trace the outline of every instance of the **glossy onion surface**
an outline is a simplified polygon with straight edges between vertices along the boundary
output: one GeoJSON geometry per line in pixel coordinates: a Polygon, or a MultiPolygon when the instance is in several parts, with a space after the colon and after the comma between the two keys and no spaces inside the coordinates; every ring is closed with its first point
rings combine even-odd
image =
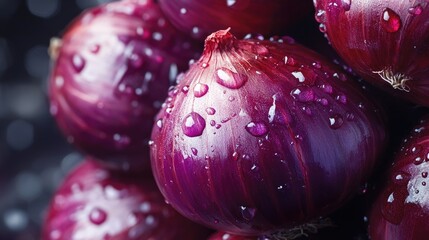
{"type": "Polygon", "coordinates": [[[162,193],[174,208],[189,218],[226,232],[247,235],[264,233],[281,228],[293,226],[332,211],[341,205],[355,193],[376,164],[386,138],[382,113],[365,95],[364,91],[338,69],[315,53],[297,44],[288,37],[272,41],[250,40],[237,40],[227,29],[215,33],[207,38],[203,55],[180,80],[176,89],[172,90],[157,118],[152,134],[151,149],[152,169],[162,193]]]}
{"type": "Polygon", "coordinates": [[[100,167],[98,163],[87,160],[70,173],[60,187],[54,197],[48,210],[42,238],[44,240],[74,239],[85,240],[103,240],[152,239],[163,240],[190,239],[203,239],[208,233],[207,229],[189,221],[179,214],[165,202],[155,183],[152,178],[129,175],[122,175],[110,172],[100,167]]]}
{"type": "Polygon", "coordinates": [[[176,73],[187,69],[189,60],[197,55],[190,42],[166,21],[157,5],[151,0],[125,0],[104,5],[88,10],[80,15],[67,29],[58,47],[53,52],[57,57],[54,62],[49,84],[51,111],[68,140],[87,153],[105,161],[115,167],[139,169],[149,168],[148,153],[148,143],[154,116],[165,99],[170,84],[175,81],[176,73]]]}
{"type": "Polygon", "coordinates": [[[429,2],[425,0],[315,0],[316,12],[316,18],[320,23],[320,30],[325,33],[334,48],[350,67],[365,79],[393,94],[422,105],[429,106],[429,98],[426,97],[429,90],[429,57],[427,53],[429,49],[429,24],[429,2]]]}
{"type": "Polygon", "coordinates": [[[194,38],[202,40],[212,32],[230,27],[232,32],[240,38],[249,33],[257,33],[265,35],[279,35],[284,34],[286,29],[296,23],[304,17],[311,13],[312,9],[310,0],[302,0],[298,1],[294,0],[207,0],[203,1],[199,0],[159,0],[159,4],[166,15],[176,27],[194,38]]]}
{"type": "Polygon", "coordinates": [[[414,128],[412,133],[404,143],[397,155],[394,163],[389,172],[387,180],[371,212],[370,223],[369,227],[371,239],[376,240],[421,240],[428,239],[429,233],[429,180],[428,176],[429,170],[429,117],[426,117],[418,126],[414,128]]]}

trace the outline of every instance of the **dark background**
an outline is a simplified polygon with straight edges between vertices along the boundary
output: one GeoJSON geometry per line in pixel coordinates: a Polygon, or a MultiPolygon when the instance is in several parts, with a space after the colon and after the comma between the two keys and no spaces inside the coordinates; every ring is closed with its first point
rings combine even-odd
{"type": "Polygon", "coordinates": [[[0,0],[0,240],[25,240],[40,239],[40,228],[43,218],[44,212],[55,189],[65,174],[77,163],[82,160],[80,154],[67,144],[49,113],[49,103],[47,95],[47,81],[50,63],[47,50],[51,36],[59,36],[68,23],[84,9],[98,4],[109,2],[106,0],[0,0]]]}

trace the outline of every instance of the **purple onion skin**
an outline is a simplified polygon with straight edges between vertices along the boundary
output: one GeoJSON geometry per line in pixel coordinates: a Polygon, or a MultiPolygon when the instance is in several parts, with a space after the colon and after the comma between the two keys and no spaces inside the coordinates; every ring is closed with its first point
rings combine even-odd
{"type": "Polygon", "coordinates": [[[181,34],[170,25],[163,16],[158,6],[151,0],[126,0],[103,5],[85,11],[68,27],[62,39],[62,44],[58,50],[58,57],[55,59],[49,83],[49,89],[51,104],[51,112],[68,140],[81,150],[106,163],[109,167],[125,169],[142,170],[150,168],[149,155],[148,143],[154,118],[166,96],[170,85],[175,81],[176,73],[188,69],[188,61],[198,55],[198,49],[190,42],[188,37],[181,34]]]}
{"type": "Polygon", "coordinates": [[[217,0],[207,0],[203,1],[197,0],[159,0],[160,7],[175,26],[182,31],[196,39],[202,40],[212,32],[230,27],[233,34],[240,38],[244,37],[247,33],[258,33],[268,36],[284,34],[290,27],[297,23],[312,12],[311,0],[303,0],[299,1],[291,0],[237,0],[233,1],[217,0]]]}
{"type": "Polygon", "coordinates": [[[429,58],[427,53],[429,49],[429,24],[429,3],[424,0],[321,0],[315,0],[316,18],[320,23],[320,30],[326,34],[333,47],[351,68],[366,80],[392,94],[417,104],[429,106],[427,95],[429,88],[429,58]]]}
{"type": "Polygon", "coordinates": [[[333,65],[317,54],[295,43],[289,38],[281,38],[276,41],[238,40],[226,30],[214,33],[207,38],[203,55],[180,80],[165,104],[174,107],[164,107],[156,117],[158,124],[153,127],[151,146],[151,159],[154,176],[161,191],[170,204],[184,216],[218,230],[240,235],[259,235],[296,225],[329,213],[341,206],[356,192],[374,168],[385,145],[386,137],[383,112],[366,96],[364,91],[333,65]]]}
{"type": "Polygon", "coordinates": [[[179,214],[171,207],[165,203],[164,199],[152,178],[127,174],[113,173],[101,167],[99,163],[90,160],[86,160],[68,175],[57,191],[48,210],[43,230],[42,240],[74,239],[97,240],[103,239],[114,240],[143,239],[171,240],[180,239],[204,239],[211,233],[207,229],[188,220],[179,214]]]}
{"type": "Polygon", "coordinates": [[[429,232],[429,223],[427,220],[429,216],[429,191],[427,183],[429,168],[428,156],[429,142],[429,116],[426,116],[412,131],[408,138],[403,142],[402,146],[396,156],[393,165],[389,170],[385,184],[378,197],[371,211],[369,226],[369,232],[372,240],[424,240],[428,238],[429,232]]]}

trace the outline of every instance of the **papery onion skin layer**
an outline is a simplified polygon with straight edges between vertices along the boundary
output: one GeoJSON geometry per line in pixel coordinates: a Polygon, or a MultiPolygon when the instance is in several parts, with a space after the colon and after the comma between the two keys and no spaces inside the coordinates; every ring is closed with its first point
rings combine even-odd
{"type": "Polygon", "coordinates": [[[393,165],[389,171],[385,182],[383,188],[373,206],[371,212],[369,224],[369,232],[372,240],[424,240],[428,238],[429,234],[429,223],[427,220],[429,217],[429,188],[428,184],[429,160],[429,116],[426,116],[412,131],[408,138],[404,141],[400,150],[395,157],[393,165]]]}
{"type": "Polygon", "coordinates": [[[103,239],[116,240],[141,239],[173,240],[180,239],[204,239],[210,234],[209,230],[188,220],[179,214],[172,208],[166,204],[153,179],[147,176],[127,175],[116,172],[111,172],[101,167],[99,163],[93,161],[88,158],[67,175],[54,196],[47,213],[43,228],[42,240],[74,239],[97,240],[103,239]]]}
{"type": "Polygon", "coordinates": [[[106,163],[109,167],[127,170],[150,170],[148,142],[154,118],[166,96],[170,85],[174,82],[177,73],[188,68],[188,61],[197,56],[199,51],[188,38],[173,28],[163,16],[158,6],[151,0],[126,0],[98,6],[83,12],[66,30],[57,48],[53,47],[54,61],[49,83],[49,92],[51,104],[51,112],[67,139],[81,150],[106,163]]]}
{"type": "Polygon", "coordinates": [[[184,216],[219,230],[240,235],[259,235],[283,228],[291,227],[328,213],[339,207],[355,193],[374,168],[384,147],[386,137],[383,112],[365,96],[365,92],[338,69],[317,54],[295,43],[292,39],[287,37],[271,41],[249,40],[238,40],[226,30],[221,30],[208,37],[203,55],[186,74],[179,77],[179,83],[166,101],[171,107],[162,108],[155,121],[162,123],[153,127],[151,146],[152,169],[159,188],[168,202],[184,216]]]}
{"type": "Polygon", "coordinates": [[[414,103],[429,106],[427,95],[429,88],[429,54],[428,56],[429,46],[429,2],[424,0],[314,0],[316,20],[320,23],[320,30],[325,33],[333,47],[344,60],[352,69],[366,80],[395,95],[414,103]]]}
{"type": "Polygon", "coordinates": [[[203,1],[197,0],[159,0],[159,5],[166,15],[177,28],[196,39],[203,41],[209,34],[220,29],[225,29],[231,26],[231,32],[239,38],[243,37],[249,33],[258,33],[266,36],[279,35],[284,34],[292,26],[297,23],[305,17],[311,15],[312,11],[311,0],[302,0],[298,1],[294,0],[207,0],[203,1]]]}

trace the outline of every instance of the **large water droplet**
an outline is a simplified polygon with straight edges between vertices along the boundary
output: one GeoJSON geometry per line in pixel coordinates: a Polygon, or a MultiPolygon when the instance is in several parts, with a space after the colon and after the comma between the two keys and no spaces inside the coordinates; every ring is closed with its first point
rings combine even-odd
{"type": "Polygon", "coordinates": [[[191,112],[185,117],[183,122],[182,125],[182,130],[185,135],[189,137],[196,137],[202,135],[206,125],[206,123],[203,117],[199,114],[195,112],[191,112]]]}
{"type": "Polygon", "coordinates": [[[388,32],[393,33],[398,31],[401,27],[401,21],[400,16],[391,9],[389,8],[387,8],[383,10],[381,22],[382,27],[388,32]]]}
{"type": "Polygon", "coordinates": [[[99,225],[105,222],[107,218],[107,213],[103,210],[99,208],[95,208],[90,212],[89,216],[89,220],[94,224],[99,225]]]}
{"type": "Polygon", "coordinates": [[[74,54],[72,58],[72,64],[75,71],[79,73],[84,69],[86,63],[84,58],[80,55],[78,54],[74,54]]]}
{"type": "Polygon", "coordinates": [[[268,133],[268,128],[265,123],[261,122],[249,122],[245,127],[246,130],[252,135],[257,137],[262,136],[268,133]]]}
{"type": "Polygon", "coordinates": [[[293,89],[291,92],[291,96],[296,100],[303,103],[310,102],[314,101],[315,97],[314,91],[310,88],[306,87],[300,87],[293,89]]]}
{"type": "Polygon", "coordinates": [[[337,114],[329,118],[329,126],[333,129],[337,129],[341,127],[343,125],[344,121],[341,115],[337,114]]]}
{"type": "Polygon", "coordinates": [[[217,83],[218,83],[223,86],[232,89],[237,89],[241,87],[247,82],[248,78],[246,75],[239,74],[234,72],[227,68],[222,67],[222,68],[217,69],[215,74],[217,83]]]}
{"type": "Polygon", "coordinates": [[[241,213],[243,218],[244,219],[248,221],[250,221],[254,219],[256,213],[256,209],[254,208],[252,208],[244,206],[240,206],[241,213]]]}
{"type": "Polygon", "coordinates": [[[198,98],[203,96],[207,93],[209,88],[208,85],[200,83],[197,83],[194,87],[194,96],[198,98]]]}

